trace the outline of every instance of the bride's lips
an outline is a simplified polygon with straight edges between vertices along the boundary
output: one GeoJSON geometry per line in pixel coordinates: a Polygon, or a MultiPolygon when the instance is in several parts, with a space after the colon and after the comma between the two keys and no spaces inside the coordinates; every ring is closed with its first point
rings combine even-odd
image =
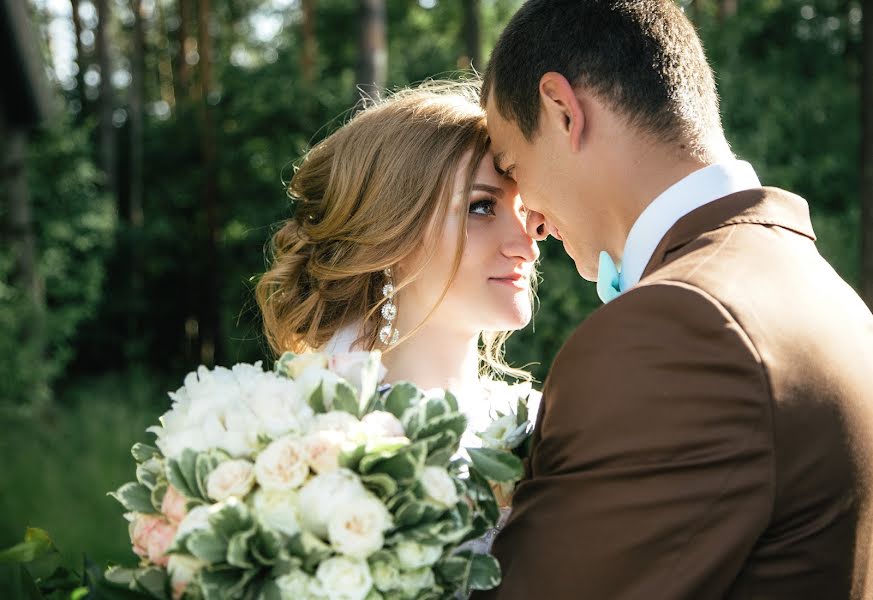
{"type": "Polygon", "coordinates": [[[503,275],[489,278],[489,281],[505,285],[509,285],[521,289],[527,289],[529,284],[528,277],[522,273],[514,272],[503,275]]]}

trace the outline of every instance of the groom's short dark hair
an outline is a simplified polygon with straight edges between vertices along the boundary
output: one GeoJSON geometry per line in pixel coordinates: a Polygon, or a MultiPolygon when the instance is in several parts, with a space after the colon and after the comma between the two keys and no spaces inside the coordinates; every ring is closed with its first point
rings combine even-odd
{"type": "Polygon", "coordinates": [[[587,88],[622,113],[635,125],[665,141],[685,140],[698,143],[714,129],[721,133],[718,100],[713,75],[694,27],[673,0],[527,0],[510,21],[495,46],[484,77],[482,99],[483,106],[492,94],[497,109],[504,118],[515,122],[529,142],[537,130],[540,107],[538,88],[542,75],[551,71],[561,73],[573,86],[587,88]]]}

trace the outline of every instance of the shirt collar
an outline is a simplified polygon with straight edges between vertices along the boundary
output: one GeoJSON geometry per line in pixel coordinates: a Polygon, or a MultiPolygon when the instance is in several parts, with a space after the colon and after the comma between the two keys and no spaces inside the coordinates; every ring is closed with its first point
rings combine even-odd
{"type": "Polygon", "coordinates": [[[624,249],[620,279],[620,290],[627,291],[638,283],[654,251],[667,232],[683,217],[701,206],[738,192],[762,187],[752,166],[746,161],[731,161],[711,165],[694,172],[673,185],[655,199],[641,214],[630,231],[624,249]]]}

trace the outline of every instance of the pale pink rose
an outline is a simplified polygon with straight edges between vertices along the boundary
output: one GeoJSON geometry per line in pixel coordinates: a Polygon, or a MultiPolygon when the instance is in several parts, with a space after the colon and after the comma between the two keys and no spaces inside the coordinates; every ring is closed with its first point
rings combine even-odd
{"type": "Polygon", "coordinates": [[[166,566],[168,562],[167,550],[171,547],[176,534],[176,527],[163,518],[155,515],[139,515],[131,524],[129,529],[134,552],[141,557],[158,566],[166,566]]]}
{"type": "Polygon", "coordinates": [[[167,490],[164,496],[161,507],[161,511],[171,523],[177,525],[184,519],[187,514],[187,500],[177,489],[170,485],[167,490]]]}
{"type": "Polygon", "coordinates": [[[305,437],[303,441],[307,462],[312,470],[319,474],[328,472],[339,468],[339,456],[342,450],[343,444],[346,440],[346,436],[341,432],[325,430],[315,432],[305,437]]]}

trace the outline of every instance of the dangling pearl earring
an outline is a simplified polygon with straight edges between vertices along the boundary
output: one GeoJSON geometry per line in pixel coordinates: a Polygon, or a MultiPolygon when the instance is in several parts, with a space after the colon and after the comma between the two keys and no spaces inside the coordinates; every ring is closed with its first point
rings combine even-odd
{"type": "Polygon", "coordinates": [[[397,307],[393,300],[394,299],[395,289],[391,269],[387,267],[384,271],[386,282],[382,289],[383,296],[386,300],[381,309],[381,316],[387,323],[379,329],[379,338],[382,343],[389,346],[395,344],[400,339],[399,331],[394,327],[393,322],[397,316],[397,307]]]}

